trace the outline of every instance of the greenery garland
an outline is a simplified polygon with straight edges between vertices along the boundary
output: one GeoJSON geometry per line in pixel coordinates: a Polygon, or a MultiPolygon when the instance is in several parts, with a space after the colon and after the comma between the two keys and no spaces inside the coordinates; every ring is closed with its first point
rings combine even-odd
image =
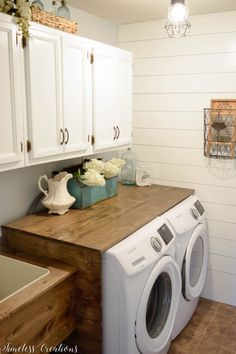
{"type": "Polygon", "coordinates": [[[22,40],[23,46],[24,48],[26,44],[26,40],[30,37],[29,30],[29,22],[31,19],[31,11],[29,2],[26,0],[0,0],[0,12],[2,12],[16,17],[17,19],[17,23],[19,27],[19,34],[22,35],[22,40]]]}

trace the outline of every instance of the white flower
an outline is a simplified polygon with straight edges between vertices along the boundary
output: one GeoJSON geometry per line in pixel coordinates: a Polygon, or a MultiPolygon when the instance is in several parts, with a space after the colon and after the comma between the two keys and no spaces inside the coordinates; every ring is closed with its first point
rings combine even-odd
{"type": "Polygon", "coordinates": [[[100,173],[101,173],[104,167],[104,162],[102,160],[92,159],[89,161],[84,163],[83,167],[85,170],[89,170],[91,169],[95,170],[100,173]]]}
{"type": "Polygon", "coordinates": [[[85,185],[90,186],[104,186],[105,184],[105,180],[103,175],[102,175],[97,171],[93,169],[89,169],[81,176],[81,180],[85,185]]]}
{"type": "Polygon", "coordinates": [[[109,161],[108,161],[106,162],[105,162],[103,171],[102,172],[105,178],[111,178],[118,175],[120,171],[120,168],[115,165],[109,161]]]}
{"type": "Polygon", "coordinates": [[[113,158],[110,160],[108,161],[113,164],[119,168],[122,168],[120,167],[124,166],[125,162],[125,160],[121,159],[113,158]]]}

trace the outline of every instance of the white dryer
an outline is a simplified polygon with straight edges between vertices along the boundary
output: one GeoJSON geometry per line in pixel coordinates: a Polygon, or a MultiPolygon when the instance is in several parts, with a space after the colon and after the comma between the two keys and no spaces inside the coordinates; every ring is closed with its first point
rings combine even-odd
{"type": "Polygon", "coordinates": [[[205,217],[205,209],[197,196],[190,196],[182,202],[162,215],[172,226],[176,234],[176,259],[181,272],[182,282],[182,291],[180,297],[177,313],[172,335],[173,340],[182,330],[186,325],[192,316],[198,303],[200,294],[202,292],[206,276],[208,256],[208,235],[205,217]]]}
{"type": "Polygon", "coordinates": [[[181,277],[179,268],[174,258],[175,252],[175,236],[167,222],[161,218],[157,218],[105,252],[102,259],[103,295],[103,354],[166,354],[169,347],[181,289],[181,277]]]}

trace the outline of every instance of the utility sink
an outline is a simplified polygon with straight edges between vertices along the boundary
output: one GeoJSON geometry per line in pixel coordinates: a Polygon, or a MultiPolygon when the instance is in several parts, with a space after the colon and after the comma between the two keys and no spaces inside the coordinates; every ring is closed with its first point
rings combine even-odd
{"type": "Polygon", "coordinates": [[[0,255],[0,303],[36,281],[45,276],[50,272],[47,268],[40,267],[23,261],[17,260],[13,258],[2,255],[0,255]]]}

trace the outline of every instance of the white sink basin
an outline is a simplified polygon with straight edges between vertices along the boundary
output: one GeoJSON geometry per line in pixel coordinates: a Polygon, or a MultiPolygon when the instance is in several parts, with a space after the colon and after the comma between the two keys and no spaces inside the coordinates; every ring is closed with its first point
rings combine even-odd
{"type": "Polygon", "coordinates": [[[6,256],[0,255],[0,303],[21,290],[49,273],[48,269],[33,265],[32,264],[17,260],[6,256]]]}

